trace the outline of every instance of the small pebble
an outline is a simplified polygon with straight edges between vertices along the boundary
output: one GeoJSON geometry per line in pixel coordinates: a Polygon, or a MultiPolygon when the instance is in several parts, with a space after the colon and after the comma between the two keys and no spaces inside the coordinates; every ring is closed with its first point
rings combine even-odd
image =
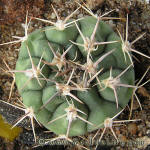
{"type": "Polygon", "coordinates": [[[83,17],[83,14],[79,14],[78,17],[79,18],[83,17]]]}
{"type": "Polygon", "coordinates": [[[150,136],[150,130],[149,128],[146,132],[147,135],[150,136]]]}
{"type": "Polygon", "coordinates": [[[136,124],[134,123],[130,123],[128,126],[128,131],[131,135],[135,135],[137,132],[138,128],[136,124]]]}
{"type": "Polygon", "coordinates": [[[127,139],[126,136],[122,135],[121,135],[119,139],[120,141],[125,143],[126,141],[127,143],[127,139]]]}
{"type": "Polygon", "coordinates": [[[51,19],[55,19],[56,17],[55,13],[53,12],[51,15],[51,19]]]}

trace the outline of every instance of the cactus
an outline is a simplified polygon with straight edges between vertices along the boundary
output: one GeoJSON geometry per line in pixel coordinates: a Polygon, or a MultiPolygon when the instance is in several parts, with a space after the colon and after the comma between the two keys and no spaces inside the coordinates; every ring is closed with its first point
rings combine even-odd
{"type": "Polygon", "coordinates": [[[83,135],[104,126],[98,126],[101,124],[108,118],[110,118],[114,116],[127,105],[132,94],[134,86],[134,71],[131,65],[131,61],[130,54],[123,54],[121,40],[117,34],[113,31],[109,25],[102,21],[100,17],[96,18],[88,16],[80,20],[68,20],[66,21],[68,25],[61,29],[55,26],[49,26],[35,31],[29,35],[25,41],[22,41],[18,59],[16,64],[15,75],[16,84],[26,108],[32,108],[34,115],[37,121],[49,130],[59,135],[65,135],[67,137],[83,135]],[[124,55],[126,56],[126,62],[124,59],[124,55]]]}
{"type": "MultiPolygon", "coordinates": [[[[100,141],[105,133],[106,128],[110,128],[116,140],[118,140],[112,128],[113,124],[120,121],[113,121],[124,109],[135,92],[138,87],[134,85],[134,72],[131,52],[134,52],[150,59],[150,57],[133,49],[131,46],[145,34],[143,34],[130,43],[128,40],[128,17],[127,15],[126,30],[126,36],[125,41],[118,30],[119,37],[108,24],[103,21],[103,16],[95,16],[90,10],[79,4],[81,6],[71,14],[64,20],[61,20],[54,8],[53,9],[57,17],[57,23],[39,18],[33,18],[42,21],[52,24],[52,26],[47,26],[37,30],[28,35],[28,28],[31,20],[27,23],[27,17],[26,15],[25,32],[25,37],[19,37],[15,36],[18,40],[1,44],[2,45],[21,42],[21,45],[15,71],[11,70],[4,60],[4,62],[9,71],[13,76],[22,99],[23,108],[19,108],[26,113],[25,115],[18,119],[16,123],[12,126],[14,127],[20,123],[25,117],[30,117],[34,138],[36,143],[36,137],[33,120],[34,119],[41,125],[42,125],[59,136],[53,140],[64,138],[72,142],[69,137],[84,135],[89,132],[102,128],[105,128],[100,137],[100,141]],[[91,15],[77,20],[71,19],[71,16],[81,7],[84,9],[91,15]]],[[[124,120],[119,122],[138,121],[136,120],[124,120]]],[[[11,97],[11,91],[9,97],[11,97]]],[[[14,80],[12,85],[14,85],[14,80]]],[[[20,107],[14,106],[16,108],[20,107]]]]}

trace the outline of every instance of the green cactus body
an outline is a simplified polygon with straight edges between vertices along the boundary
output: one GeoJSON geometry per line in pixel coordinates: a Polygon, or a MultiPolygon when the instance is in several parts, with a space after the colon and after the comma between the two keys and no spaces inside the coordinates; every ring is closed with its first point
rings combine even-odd
{"type": "MultiPolygon", "coordinates": [[[[95,73],[85,70],[84,68],[87,63],[87,59],[88,51],[83,46],[79,46],[79,44],[85,44],[77,28],[79,28],[84,36],[90,39],[98,19],[88,16],[67,28],[63,30],[59,30],[51,26],[37,30],[29,35],[27,40],[22,43],[21,46],[18,60],[16,66],[16,70],[21,72],[16,72],[15,74],[17,86],[26,107],[32,107],[38,121],[44,126],[58,135],[66,134],[68,129],[69,120],[71,124],[68,135],[71,136],[83,135],[96,129],[104,126],[98,126],[103,123],[105,119],[110,118],[117,114],[122,109],[126,106],[132,94],[132,88],[126,87],[117,87],[118,105],[117,109],[114,92],[110,87],[106,87],[103,81],[108,78],[112,66],[112,75],[114,78],[122,72],[126,68],[129,66],[130,62],[128,55],[125,63],[121,45],[120,39],[106,23],[102,21],[100,21],[96,31],[94,41],[101,42],[117,41],[119,42],[97,46],[96,49],[90,52],[90,60],[94,63],[102,56],[113,49],[116,49],[112,53],[102,60],[94,69],[95,73]],[[91,77],[103,67],[103,71],[97,76],[101,84],[100,86],[97,78],[93,79],[87,86],[84,85],[91,77]],[[70,109],[75,112],[71,122],[69,119],[68,109],[73,107],[77,109],[70,109]],[[37,69],[39,74],[35,74],[32,69],[37,69]],[[68,51],[64,57],[61,57],[67,49],[68,51]],[[72,74],[71,82],[67,83],[71,75],[72,74]],[[80,89],[77,85],[84,87],[80,89]],[[52,99],[50,98],[56,94],[56,96],[52,99]],[[83,77],[86,73],[86,79],[83,77]],[[81,104],[78,99],[83,102],[81,104]],[[46,105],[42,107],[45,103],[46,105]],[[96,84],[96,86],[92,86],[96,84]]],[[[119,79],[119,83],[125,84],[134,85],[134,71],[131,66],[119,79]]]]}

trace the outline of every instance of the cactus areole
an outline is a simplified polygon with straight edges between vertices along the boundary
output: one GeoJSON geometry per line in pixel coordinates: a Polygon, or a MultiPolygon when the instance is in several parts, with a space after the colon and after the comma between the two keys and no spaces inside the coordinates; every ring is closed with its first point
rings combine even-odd
{"type": "Polygon", "coordinates": [[[88,16],[83,19],[76,22],[74,21],[67,27],[60,29],[54,26],[49,26],[35,31],[30,34],[26,40],[21,43],[19,55],[16,65],[16,70],[19,71],[15,73],[16,84],[24,104],[28,108],[32,108],[37,119],[44,127],[58,135],[65,135],[69,137],[74,136],[83,135],[102,127],[101,125],[107,118],[111,118],[127,105],[132,95],[134,82],[134,71],[132,66],[130,66],[131,62],[128,55],[126,55],[126,60],[124,59],[124,55],[122,51],[122,44],[118,35],[113,31],[109,25],[104,22],[93,17],[88,16]]]}

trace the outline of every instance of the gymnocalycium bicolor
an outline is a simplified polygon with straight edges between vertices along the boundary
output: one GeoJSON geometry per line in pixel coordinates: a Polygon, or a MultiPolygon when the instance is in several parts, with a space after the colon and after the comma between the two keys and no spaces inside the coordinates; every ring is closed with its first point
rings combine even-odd
{"type": "MultiPolygon", "coordinates": [[[[25,37],[15,37],[19,39],[13,42],[21,42],[21,45],[18,59],[16,65],[16,69],[8,72],[15,73],[15,78],[16,84],[23,101],[23,106],[22,110],[25,111],[25,115],[14,125],[16,125],[23,119],[26,117],[30,117],[35,140],[36,142],[36,137],[34,129],[33,119],[36,119],[37,122],[56,134],[68,138],[72,136],[79,136],[103,127],[105,126],[99,126],[104,123],[108,118],[112,118],[122,111],[128,103],[133,93],[133,89],[137,88],[134,84],[134,72],[132,59],[130,51],[137,52],[131,48],[131,45],[144,35],[138,38],[129,45],[127,38],[124,42],[119,31],[120,38],[108,24],[103,21],[103,16],[87,16],[77,20],[71,19],[72,16],[80,7],[76,10],[64,20],[61,20],[54,8],[53,8],[57,18],[57,22],[54,22],[37,18],[33,18],[42,21],[43,21],[52,25],[37,30],[28,35],[28,29],[31,19],[28,24],[26,16],[25,33],[25,37]]],[[[1,45],[14,43],[12,42],[1,44],[1,45]]]]}

